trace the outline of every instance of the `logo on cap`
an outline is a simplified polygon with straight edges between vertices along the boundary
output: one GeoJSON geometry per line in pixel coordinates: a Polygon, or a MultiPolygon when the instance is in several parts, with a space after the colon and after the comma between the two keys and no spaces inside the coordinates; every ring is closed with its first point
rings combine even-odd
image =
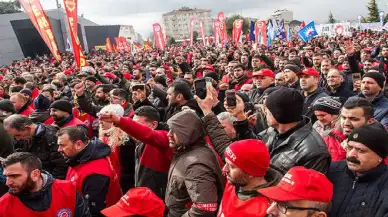
{"type": "Polygon", "coordinates": [[[292,179],[292,174],[287,173],[282,179],[282,181],[287,183],[291,185],[294,185],[295,183],[292,179]]]}
{"type": "Polygon", "coordinates": [[[236,160],[236,157],[232,150],[228,147],[225,151],[228,156],[234,161],[236,160]]]}
{"type": "Polygon", "coordinates": [[[358,137],[358,133],[355,133],[353,136],[354,139],[357,139],[358,137]]]}

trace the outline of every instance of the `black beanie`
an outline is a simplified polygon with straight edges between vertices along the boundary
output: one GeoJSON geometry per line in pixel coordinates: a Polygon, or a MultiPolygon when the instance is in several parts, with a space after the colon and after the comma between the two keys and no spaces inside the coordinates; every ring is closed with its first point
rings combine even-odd
{"type": "Polygon", "coordinates": [[[50,103],[51,103],[49,99],[45,96],[41,94],[39,94],[37,98],[35,98],[33,102],[34,104],[35,109],[38,111],[47,111],[50,107],[50,103]]]}
{"type": "Polygon", "coordinates": [[[63,100],[56,100],[58,101],[54,101],[50,106],[50,110],[52,108],[66,112],[70,114],[71,116],[72,112],[72,105],[69,101],[63,100]]]}
{"type": "Polygon", "coordinates": [[[299,69],[301,68],[296,65],[289,64],[285,66],[283,70],[288,69],[292,71],[297,74],[302,70],[299,69]]]}
{"type": "Polygon", "coordinates": [[[14,106],[11,101],[7,99],[4,99],[0,101],[0,110],[7,112],[11,112],[12,114],[16,113],[14,106]]]}
{"type": "Polygon", "coordinates": [[[32,93],[30,89],[26,88],[23,89],[19,92],[25,94],[26,94],[30,97],[32,97],[32,93]]]}
{"type": "Polygon", "coordinates": [[[320,111],[326,112],[333,115],[338,115],[340,111],[342,105],[338,97],[333,97],[327,96],[329,97],[324,97],[320,98],[314,102],[313,107],[313,111],[317,110],[320,111]]]}
{"type": "Polygon", "coordinates": [[[388,150],[387,146],[388,142],[388,133],[384,127],[384,126],[379,123],[380,122],[376,122],[374,123],[369,125],[365,125],[359,128],[354,129],[352,133],[348,136],[348,142],[351,141],[357,142],[362,144],[366,146],[382,158],[384,159],[386,158],[388,154],[388,150]]]}
{"type": "Polygon", "coordinates": [[[302,121],[302,117],[303,107],[304,101],[302,96],[297,90],[289,88],[283,87],[275,91],[270,94],[269,95],[266,101],[266,106],[279,124],[284,124],[302,121]]]}
{"type": "Polygon", "coordinates": [[[368,77],[374,79],[381,88],[385,88],[384,87],[385,78],[383,74],[378,72],[369,72],[364,74],[363,78],[368,77]]]}

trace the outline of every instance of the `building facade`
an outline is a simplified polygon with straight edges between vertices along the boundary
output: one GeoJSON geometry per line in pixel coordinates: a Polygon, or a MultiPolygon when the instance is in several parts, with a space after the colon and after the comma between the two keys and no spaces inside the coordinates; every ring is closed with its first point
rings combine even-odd
{"type": "Polygon", "coordinates": [[[203,24],[206,37],[212,34],[212,26],[211,9],[197,9],[183,8],[181,9],[175,10],[171,12],[166,13],[162,15],[164,27],[163,30],[165,34],[178,40],[189,39],[190,37],[190,23],[193,16],[197,21],[194,25],[194,31],[198,31],[199,37],[201,36],[199,24],[198,20],[202,20],[203,24]]]}

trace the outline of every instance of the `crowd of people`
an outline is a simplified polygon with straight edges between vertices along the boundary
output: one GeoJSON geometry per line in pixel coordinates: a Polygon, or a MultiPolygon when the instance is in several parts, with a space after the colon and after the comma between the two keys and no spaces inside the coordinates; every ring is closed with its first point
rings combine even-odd
{"type": "Polygon", "coordinates": [[[381,32],[362,32],[353,30],[352,37],[339,36],[333,37],[319,36],[305,43],[294,37],[291,42],[275,40],[271,46],[257,45],[251,41],[219,47],[213,43],[205,47],[199,44],[193,46],[171,45],[162,50],[140,50],[135,53],[109,53],[99,50],[86,54],[88,66],[77,69],[71,52],[62,54],[63,60],[59,63],[50,55],[15,60],[11,65],[0,67],[0,153],[2,165],[0,179],[0,217],[40,216],[109,217],[129,216],[170,217],[251,217],[277,216],[285,217],[388,217],[388,131],[388,104],[386,82],[388,71],[388,34],[381,32]]]}

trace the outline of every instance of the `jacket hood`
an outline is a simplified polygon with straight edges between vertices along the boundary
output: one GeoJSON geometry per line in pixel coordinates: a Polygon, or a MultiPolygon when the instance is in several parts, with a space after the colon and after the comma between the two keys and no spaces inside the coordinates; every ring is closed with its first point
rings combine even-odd
{"type": "Polygon", "coordinates": [[[167,122],[168,125],[173,132],[177,135],[179,144],[178,143],[178,147],[184,149],[192,147],[193,145],[202,140],[205,141],[205,132],[203,128],[202,122],[201,120],[194,111],[188,109],[180,112],[171,117],[167,122]]]}
{"type": "Polygon", "coordinates": [[[30,114],[29,119],[34,123],[43,123],[48,119],[50,118],[50,113],[47,109],[47,111],[36,111],[38,110],[34,111],[34,112],[30,114]]]}
{"type": "Polygon", "coordinates": [[[106,157],[110,155],[111,151],[110,147],[106,144],[104,143],[100,140],[96,138],[90,140],[87,146],[80,152],[74,157],[67,160],[67,164],[71,167],[77,166],[77,165],[94,160],[100,159],[106,157]]]}
{"type": "Polygon", "coordinates": [[[49,99],[43,95],[41,94],[40,93],[36,99],[35,97],[35,100],[33,102],[35,109],[39,111],[45,111],[49,109],[51,103],[49,99]]]}

